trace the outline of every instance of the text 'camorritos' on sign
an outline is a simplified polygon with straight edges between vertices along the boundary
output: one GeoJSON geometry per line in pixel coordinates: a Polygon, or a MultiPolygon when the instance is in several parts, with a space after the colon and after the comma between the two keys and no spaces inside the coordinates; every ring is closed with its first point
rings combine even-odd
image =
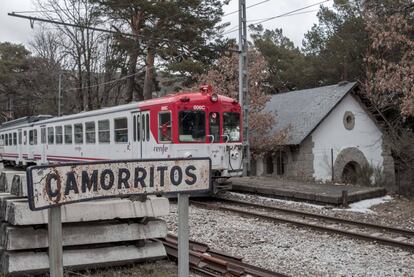
{"type": "Polygon", "coordinates": [[[210,190],[210,180],[211,162],[209,158],[194,158],[190,159],[137,160],[127,161],[110,161],[76,164],[37,166],[30,167],[27,171],[28,177],[28,183],[29,205],[32,210],[37,210],[59,205],[105,197],[111,197],[124,195],[164,193],[193,192],[201,192],[210,190]]]}

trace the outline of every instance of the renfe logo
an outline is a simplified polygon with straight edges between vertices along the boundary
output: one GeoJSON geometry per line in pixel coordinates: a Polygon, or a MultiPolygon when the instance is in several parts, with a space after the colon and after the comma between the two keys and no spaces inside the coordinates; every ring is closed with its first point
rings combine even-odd
{"type": "Polygon", "coordinates": [[[205,105],[194,105],[193,108],[195,110],[205,110],[205,105]]]}
{"type": "Polygon", "coordinates": [[[155,146],[153,149],[154,152],[161,152],[163,154],[168,151],[168,147],[164,145],[160,146],[155,146]]]}

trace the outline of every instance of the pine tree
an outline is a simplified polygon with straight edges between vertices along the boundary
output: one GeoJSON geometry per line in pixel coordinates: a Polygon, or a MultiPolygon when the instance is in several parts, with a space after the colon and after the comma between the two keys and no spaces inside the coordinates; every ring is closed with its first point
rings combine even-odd
{"type": "Polygon", "coordinates": [[[143,0],[95,0],[102,7],[102,12],[113,20],[113,25],[120,31],[118,37],[119,47],[127,50],[129,55],[128,64],[128,75],[134,75],[129,78],[128,89],[129,100],[152,98],[155,76],[155,67],[157,66],[176,71],[192,73],[204,68],[199,64],[204,64],[217,57],[217,52],[211,49],[217,46],[218,32],[223,26],[219,25],[223,12],[222,7],[224,3],[218,0],[147,1],[143,0]],[[138,64],[142,65],[145,69],[143,88],[137,87],[136,77],[138,64]],[[121,31],[131,32],[133,37],[122,35],[121,31]]]}

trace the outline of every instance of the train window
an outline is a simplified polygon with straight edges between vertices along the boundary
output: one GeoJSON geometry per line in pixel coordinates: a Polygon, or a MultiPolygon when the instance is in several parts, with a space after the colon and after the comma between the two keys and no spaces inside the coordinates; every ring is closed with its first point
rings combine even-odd
{"type": "Polygon", "coordinates": [[[54,144],[54,128],[52,127],[48,127],[47,130],[48,140],[48,144],[54,144]]]}
{"type": "Polygon", "coordinates": [[[137,115],[137,122],[136,126],[137,130],[137,141],[140,141],[141,139],[141,126],[140,115],[137,115]]]}
{"type": "Polygon", "coordinates": [[[230,142],[240,141],[240,113],[232,112],[226,112],[228,113],[223,113],[223,136],[225,140],[225,142],[229,141],[230,142]]]}
{"type": "Polygon", "coordinates": [[[209,128],[210,142],[219,142],[220,140],[220,114],[217,112],[211,112],[209,116],[209,128]]]}
{"type": "Polygon", "coordinates": [[[62,144],[63,140],[62,131],[62,126],[56,126],[55,128],[56,140],[56,144],[62,144]]]}
{"type": "Polygon", "coordinates": [[[0,146],[3,146],[4,144],[4,135],[0,135],[0,146]]]}
{"type": "Polygon", "coordinates": [[[18,144],[21,145],[22,143],[22,132],[20,129],[18,132],[18,144]]]}
{"type": "Polygon", "coordinates": [[[115,142],[128,142],[128,125],[127,118],[117,118],[119,119],[114,119],[114,136],[115,142]]]}
{"type": "Polygon", "coordinates": [[[17,145],[17,133],[13,133],[13,145],[17,145]]]}
{"type": "Polygon", "coordinates": [[[109,143],[110,141],[110,125],[109,120],[101,120],[103,121],[98,121],[98,139],[99,143],[109,143]]]}
{"type": "Polygon", "coordinates": [[[148,142],[150,138],[149,123],[149,114],[146,114],[146,139],[148,142]]]}
{"type": "Polygon", "coordinates": [[[76,144],[83,144],[83,124],[79,123],[81,124],[74,124],[74,139],[76,144]]]}
{"type": "Polygon", "coordinates": [[[5,145],[8,146],[8,134],[5,134],[5,145]]]}
{"type": "Polygon", "coordinates": [[[86,143],[95,143],[96,141],[95,123],[96,122],[86,122],[85,125],[86,143]]]}
{"type": "Polygon", "coordinates": [[[41,144],[46,144],[46,129],[45,127],[41,127],[41,144]]]}
{"type": "Polygon", "coordinates": [[[179,111],[179,140],[182,142],[198,142],[205,141],[206,132],[205,129],[205,111],[192,111],[189,110],[185,111],[179,111]]]}
{"type": "Polygon", "coordinates": [[[171,142],[171,113],[169,112],[160,112],[159,115],[159,121],[158,130],[159,128],[158,136],[160,141],[163,142],[171,142]]]}
{"type": "Polygon", "coordinates": [[[11,134],[10,132],[9,137],[9,146],[12,146],[13,144],[12,132],[11,134]]]}
{"type": "Polygon", "coordinates": [[[23,144],[26,145],[27,143],[27,131],[24,131],[23,134],[23,144]]]}
{"type": "Polygon", "coordinates": [[[142,131],[141,138],[143,142],[145,139],[145,130],[146,132],[145,125],[145,115],[142,115],[141,118],[141,125],[142,131]]]}
{"type": "Polygon", "coordinates": [[[72,144],[73,140],[72,125],[65,125],[64,128],[64,143],[67,144],[72,144]]]}
{"type": "Polygon", "coordinates": [[[136,115],[133,115],[133,141],[136,141],[136,115]]]}
{"type": "Polygon", "coordinates": [[[34,144],[34,132],[33,131],[35,130],[29,130],[29,144],[32,145],[34,144]]]}

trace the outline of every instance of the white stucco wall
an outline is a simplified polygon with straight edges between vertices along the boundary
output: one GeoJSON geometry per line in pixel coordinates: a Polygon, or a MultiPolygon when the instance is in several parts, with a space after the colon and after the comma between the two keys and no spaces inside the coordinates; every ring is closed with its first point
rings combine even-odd
{"type": "Polygon", "coordinates": [[[312,134],[312,140],[314,144],[313,150],[314,160],[313,164],[314,168],[314,173],[313,177],[317,180],[327,181],[331,180],[331,149],[333,149],[333,160],[335,161],[338,154],[344,149],[350,147],[356,147],[364,154],[368,162],[374,166],[380,165],[382,167],[383,160],[382,155],[382,133],[353,96],[348,94],[320,125],[316,129],[312,134]],[[355,127],[351,130],[347,130],[343,123],[343,118],[346,111],[351,111],[355,117],[355,127]]]}

